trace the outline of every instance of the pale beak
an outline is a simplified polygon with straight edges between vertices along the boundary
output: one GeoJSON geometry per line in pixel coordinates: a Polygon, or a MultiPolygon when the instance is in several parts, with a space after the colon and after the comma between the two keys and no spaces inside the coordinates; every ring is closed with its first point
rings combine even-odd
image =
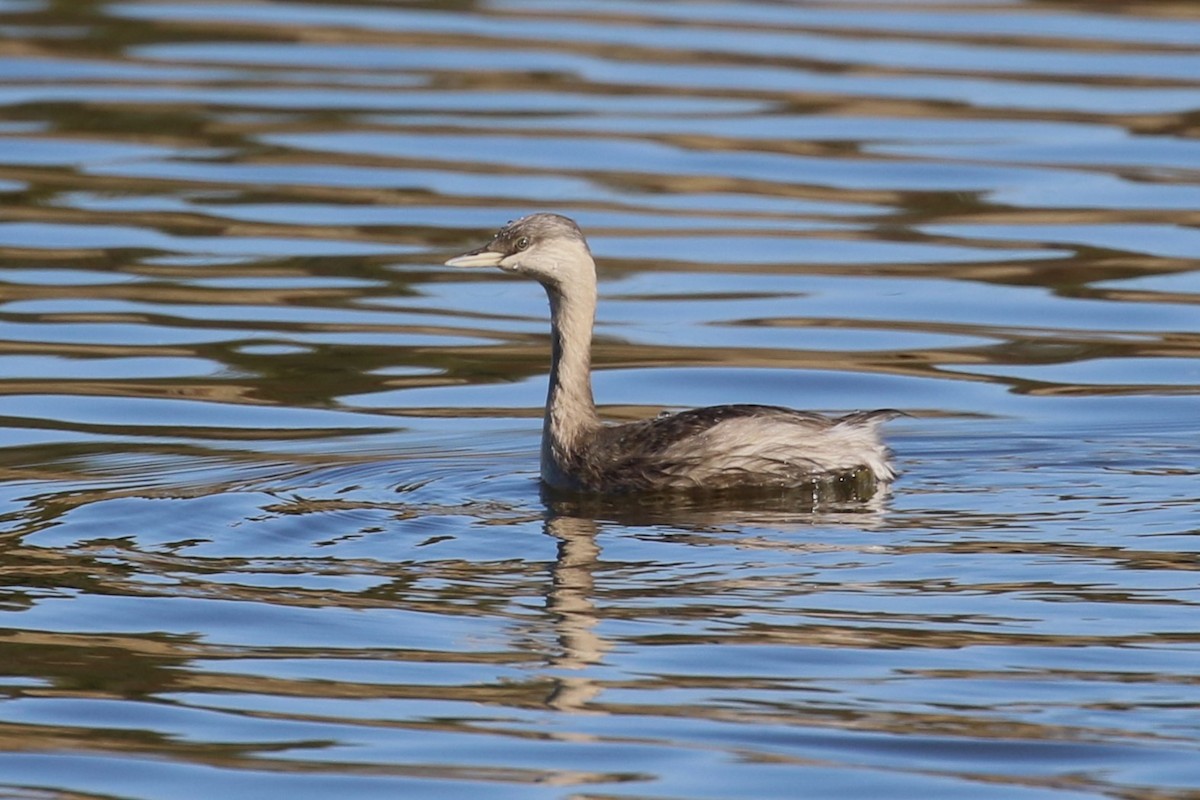
{"type": "Polygon", "coordinates": [[[480,248],[452,258],[445,262],[445,265],[455,267],[498,267],[505,254],[483,248],[480,248]]]}

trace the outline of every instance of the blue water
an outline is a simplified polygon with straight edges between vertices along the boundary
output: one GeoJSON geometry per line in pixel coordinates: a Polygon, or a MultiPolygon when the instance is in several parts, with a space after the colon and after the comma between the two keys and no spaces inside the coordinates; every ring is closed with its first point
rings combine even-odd
{"type": "Polygon", "coordinates": [[[1200,793],[1200,406],[1200,143],[1200,20],[1183,4],[733,2],[211,3],[0,0],[0,797],[26,800],[470,797],[571,800],[831,797],[1182,800],[1200,793]],[[550,500],[538,492],[537,461],[549,346],[546,301],[539,287],[496,272],[447,269],[445,258],[483,243],[506,219],[549,209],[578,219],[600,264],[594,383],[603,415],[617,421],[695,405],[753,401],[837,412],[888,406],[907,412],[886,430],[901,477],[890,490],[858,503],[704,505],[550,500]]]}

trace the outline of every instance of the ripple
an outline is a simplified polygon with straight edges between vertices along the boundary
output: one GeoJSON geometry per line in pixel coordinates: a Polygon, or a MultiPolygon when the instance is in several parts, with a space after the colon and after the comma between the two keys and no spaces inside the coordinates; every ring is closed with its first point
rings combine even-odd
{"type": "Polygon", "coordinates": [[[50,223],[10,223],[0,223],[0,246],[54,249],[65,248],[143,248],[228,255],[355,255],[410,252],[415,248],[399,244],[378,244],[359,242],[343,242],[304,238],[200,236],[179,236],[152,230],[127,226],[50,223]]]}
{"type": "Polygon", "coordinates": [[[1110,224],[1104,225],[939,225],[923,228],[927,233],[967,238],[1025,242],[1035,241],[1055,245],[1070,244],[1140,253],[1167,258],[1189,258],[1200,246],[1200,231],[1185,226],[1141,224],[1110,224]]]}

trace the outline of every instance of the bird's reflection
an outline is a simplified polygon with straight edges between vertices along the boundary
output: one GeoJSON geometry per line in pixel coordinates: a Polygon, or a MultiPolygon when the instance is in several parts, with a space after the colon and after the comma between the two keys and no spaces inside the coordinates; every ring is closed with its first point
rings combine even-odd
{"type": "Polygon", "coordinates": [[[555,670],[571,670],[578,674],[552,673],[553,688],[545,701],[550,708],[581,712],[603,691],[603,682],[582,672],[601,663],[614,644],[598,632],[604,610],[596,605],[596,582],[601,563],[601,546],[598,536],[603,524],[618,528],[630,526],[670,526],[682,540],[723,534],[753,547],[771,546],[762,536],[746,537],[746,526],[777,530],[781,535],[775,547],[800,551],[823,548],[819,542],[797,544],[792,537],[782,535],[832,526],[872,529],[882,526],[888,495],[886,491],[876,491],[865,497],[839,495],[834,497],[805,493],[741,499],[738,503],[689,500],[682,498],[612,498],[542,494],[546,508],[544,531],[558,542],[544,605],[553,623],[557,648],[547,664],[555,670]]]}
{"type": "MultiPolygon", "coordinates": [[[[578,670],[599,663],[612,645],[596,632],[599,616],[594,600],[595,576],[599,564],[600,548],[596,538],[597,526],[595,519],[567,516],[551,516],[546,519],[545,531],[557,539],[557,554],[553,565],[546,606],[554,621],[558,650],[550,662],[551,666],[560,669],[578,670]]],[[[555,676],[555,687],[547,701],[549,706],[562,710],[580,710],[601,691],[601,686],[592,679],[581,676],[555,676]]]]}
{"type": "Polygon", "coordinates": [[[554,666],[574,669],[597,663],[610,646],[593,631],[598,621],[594,600],[595,572],[598,566],[600,547],[596,539],[597,525],[594,519],[560,516],[547,519],[546,532],[558,540],[557,551],[546,608],[555,618],[560,655],[553,660],[554,666]]]}

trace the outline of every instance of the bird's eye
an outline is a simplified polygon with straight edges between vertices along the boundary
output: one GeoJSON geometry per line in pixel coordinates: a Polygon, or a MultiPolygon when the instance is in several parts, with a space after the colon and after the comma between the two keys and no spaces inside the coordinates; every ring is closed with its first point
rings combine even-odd
{"type": "Polygon", "coordinates": [[[529,237],[522,237],[517,240],[516,245],[516,250],[524,250],[528,248],[530,244],[530,240],[529,237]]]}

